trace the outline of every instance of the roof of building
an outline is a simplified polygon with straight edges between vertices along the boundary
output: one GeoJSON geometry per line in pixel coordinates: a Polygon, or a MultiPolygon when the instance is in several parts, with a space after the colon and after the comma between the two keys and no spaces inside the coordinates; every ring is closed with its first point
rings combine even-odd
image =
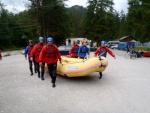
{"type": "Polygon", "coordinates": [[[125,39],[130,37],[134,40],[137,41],[137,39],[132,36],[125,36],[119,39],[119,41],[121,41],[125,39]]]}

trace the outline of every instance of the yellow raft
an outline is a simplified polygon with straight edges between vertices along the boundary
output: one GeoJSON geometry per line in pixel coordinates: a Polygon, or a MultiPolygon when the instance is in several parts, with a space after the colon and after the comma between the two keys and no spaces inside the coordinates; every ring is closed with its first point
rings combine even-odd
{"type": "Polygon", "coordinates": [[[72,58],[62,57],[62,63],[61,65],[58,61],[57,72],[57,74],[64,76],[71,77],[79,77],[86,76],[94,72],[103,72],[106,68],[108,65],[108,60],[104,57],[95,57],[87,59],[82,60],[84,59],[72,58]]]}

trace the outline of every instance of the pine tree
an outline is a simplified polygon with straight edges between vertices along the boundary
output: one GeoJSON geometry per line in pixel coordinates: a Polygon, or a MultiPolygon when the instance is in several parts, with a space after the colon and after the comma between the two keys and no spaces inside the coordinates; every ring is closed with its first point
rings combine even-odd
{"type": "Polygon", "coordinates": [[[87,12],[85,20],[85,33],[86,37],[87,37],[94,40],[95,41],[104,40],[108,40],[113,39],[115,35],[114,36],[114,32],[115,32],[113,28],[114,28],[115,20],[113,19],[115,19],[113,6],[114,4],[112,0],[89,0],[88,3],[89,1],[89,6],[87,8],[87,12]]]}

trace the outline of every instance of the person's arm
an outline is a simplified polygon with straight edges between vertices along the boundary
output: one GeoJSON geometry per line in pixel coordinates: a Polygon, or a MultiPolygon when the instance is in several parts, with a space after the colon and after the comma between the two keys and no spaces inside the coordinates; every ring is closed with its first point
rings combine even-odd
{"type": "Polygon", "coordinates": [[[87,54],[89,55],[90,54],[90,50],[87,46],[87,54]]]}
{"type": "Polygon", "coordinates": [[[87,46],[87,52],[86,53],[88,56],[89,59],[90,55],[90,50],[87,46]]]}
{"type": "Polygon", "coordinates": [[[29,48],[28,45],[25,49],[24,53],[25,57],[26,60],[27,58],[27,53],[29,48]]]}
{"type": "Polygon", "coordinates": [[[39,57],[39,62],[42,63],[44,54],[46,50],[46,46],[44,46],[41,51],[39,57]]]}
{"type": "Polygon", "coordinates": [[[106,51],[113,57],[115,58],[115,56],[113,52],[108,48],[106,46],[106,51]]]}
{"type": "Polygon", "coordinates": [[[72,46],[69,52],[69,55],[71,55],[74,48],[74,46],[72,46]]]}
{"type": "Polygon", "coordinates": [[[37,45],[35,45],[31,51],[30,58],[30,60],[34,61],[33,60],[33,56],[34,56],[36,51],[37,45]]]}
{"type": "Polygon", "coordinates": [[[60,53],[57,47],[56,46],[56,50],[57,56],[61,64],[61,59],[62,61],[60,53]]]}
{"type": "Polygon", "coordinates": [[[80,46],[78,50],[78,56],[80,56],[81,46],[80,46]]]}
{"type": "Polygon", "coordinates": [[[100,48],[97,48],[97,49],[94,54],[94,58],[95,57],[99,54],[97,53],[100,53],[100,48]]]}

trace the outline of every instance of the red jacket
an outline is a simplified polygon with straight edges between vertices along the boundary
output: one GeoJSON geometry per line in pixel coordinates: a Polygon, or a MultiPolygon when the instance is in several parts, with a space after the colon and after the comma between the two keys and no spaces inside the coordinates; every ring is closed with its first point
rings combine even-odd
{"type": "Polygon", "coordinates": [[[44,46],[44,44],[36,44],[32,50],[30,54],[30,57],[34,57],[35,55],[35,61],[38,62],[39,62],[39,56],[41,51],[44,46]]]}
{"type": "Polygon", "coordinates": [[[109,48],[105,47],[100,47],[95,51],[94,56],[96,56],[102,52],[100,51],[106,51],[106,53],[103,54],[107,54],[107,52],[113,57],[115,57],[115,56],[111,50],[109,48]]]}
{"type": "Polygon", "coordinates": [[[79,45],[73,45],[70,50],[69,53],[72,57],[78,57],[78,55],[79,45]]]}
{"type": "Polygon", "coordinates": [[[39,57],[40,62],[44,62],[48,64],[53,64],[57,63],[58,59],[61,61],[61,58],[60,53],[56,45],[52,44],[54,45],[45,45],[42,50],[39,57]]]}
{"type": "Polygon", "coordinates": [[[27,54],[30,55],[32,50],[34,47],[35,46],[29,46],[27,54]]]}

